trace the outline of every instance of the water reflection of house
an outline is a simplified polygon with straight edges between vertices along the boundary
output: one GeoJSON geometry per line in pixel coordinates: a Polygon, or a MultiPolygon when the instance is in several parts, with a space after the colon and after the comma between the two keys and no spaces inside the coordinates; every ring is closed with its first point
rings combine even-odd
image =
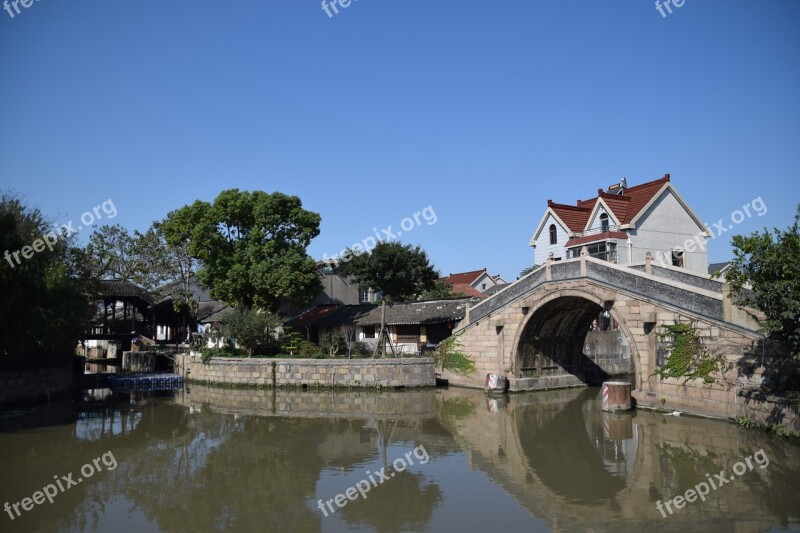
{"type": "MultiPolygon", "coordinates": [[[[452,331],[465,316],[468,305],[476,303],[478,299],[468,298],[387,304],[385,320],[391,339],[397,350],[403,353],[416,353],[437,344],[451,335],[452,331]]],[[[328,332],[342,332],[349,328],[354,330],[354,340],[373,346],[377,343],[381,320],[382,308],[374,303],[360,305],[328,306],[316,307],[289,320],[287,324],[299,331],[308,341],[317,342],[328,332]]]]}

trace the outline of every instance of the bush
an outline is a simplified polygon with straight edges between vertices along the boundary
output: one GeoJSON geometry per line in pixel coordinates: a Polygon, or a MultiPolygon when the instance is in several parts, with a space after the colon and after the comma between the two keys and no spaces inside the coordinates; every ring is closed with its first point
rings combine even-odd
{"type": "Polygon", "coordinates": [[[347,346],[344,336],[339,332],[331,332],[324,335],[323,336],[320,344],[323,352],[328,356],[332,358],[341,352],[346,352],[347,346]]]}
{"type": "Polygon", "coordinates": [[[252,309],[238,309],[221,323],[221,335],[230,343],[236,343],[245,350],[248,356],[259,355],[277,355],[280,350],[280,344],[277,337],[277,330],[281,323],[280,317],[269,312],[252,309]]]}
{"type": "Polygon", "coordinates": [[[363,342],[356,342],[353,347],[352,352],[352,356],[358,358],[367,358],[373,356],[373,351],[363,342]]]}
{"type": "Polygon", "coordinates": [[[451,336],[440,343],[434,353],[435,366],[461,376],[468,376],[474,373],[476,369],[475,363],[465,354],[460,351],[460,343],[457,336],[451,336]]]}
{"type": "Polygon", "coordinates": [[[320,349],[317,345],[312,342],[308,341],[302,341],[299,348],[298,353],[300,357],[305,358],[314,358],[318,356],[318,354],[322,353],[320,349]]]}

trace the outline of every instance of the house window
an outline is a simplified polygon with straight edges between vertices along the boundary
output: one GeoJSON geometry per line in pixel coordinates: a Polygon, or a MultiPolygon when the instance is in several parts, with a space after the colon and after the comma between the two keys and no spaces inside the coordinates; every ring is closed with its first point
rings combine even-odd
{"type": "Polygon", "coordinates": [[[557,244],[557,230],[555,224],[551,224],[549,228],[549,234],[550,244],[553,245],[557,244]]]}
{"type": "Polygon", "coordinates": [[[603,232],[608,232],[609,230],[609,222],[608,215],[605,213],[600,214],[601,230],[603,232]]]}
{"type": "Polygon", "coordinates": [[[374,326],[364,326],[363,329],[363,335],[365,339],[372,339],[376,338],[376,327],[374,326]]]}
{"type": "MultiPolygon", "coordinates": [[[[616,262],[617,256],[617,242],[598,242],[600,243],[590,244],[586,246],[588,255],[605,261],[616,262]]],[[[571,257],[574,258],[580,257],[581,247],[576,247],[571,249],[571,257]]]]}
{"type": "Polygon", "coordinates": [[[486,283],[482,283],[481,286],[481,290],[485,290],[486,288],[487,283],[486,285],[486,283]]]}
{"type": "Polygon", "coordinates": [[[359,301],[363,303],[365,302],[369,302],[370,301],[369,294],[369,289],[360,289],[359,292],[359,301]]]}
{"type": "Polygon", "coordinates": [[[684,251],[681,249],[673,249],[672,252],[672,266],[681,268],[685,268],[685,262],[684,251]]]}
{"type": "Polygon", "coordinates": [[[419,339],[419,325],[401,325],[396,327],[397,343],[417,343],[419,339]]]}

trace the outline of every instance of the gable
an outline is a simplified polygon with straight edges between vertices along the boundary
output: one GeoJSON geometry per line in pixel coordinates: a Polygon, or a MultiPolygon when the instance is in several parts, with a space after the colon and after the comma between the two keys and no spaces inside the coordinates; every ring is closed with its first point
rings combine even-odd
{"type": "Polygon", "coordinates": [[[685,221],[684,228],[688,225],[694,226],[692,233],[698,233],[704,235],[708,235],[708,231],[705,225],[689,207],[673,187],[668,182],[659,193],[654,195],[648,203],[638,213],[630,222],[631,228],[637,228],[641,227],[654,219],[672,218],[672,219],[685,221]]]}
{"type": "Polygon", "coordinates": [[[547,240],[547,244],[549,244],[549,228],[551,224],[555,224],[562,232],[569,234],[570,230],[562,220],[555,214],[551,208],[548,208],[538,226],[534,234],[529,243],[530,246],[535,246],[540,237],[543,232],[547,232],[545,236],[547,240]]]}

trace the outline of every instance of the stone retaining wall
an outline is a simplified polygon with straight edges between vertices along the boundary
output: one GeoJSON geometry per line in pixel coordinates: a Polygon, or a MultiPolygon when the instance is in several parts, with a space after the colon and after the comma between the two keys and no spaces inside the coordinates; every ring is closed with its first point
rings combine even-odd
{"type": "Polygon", "coordinates": [[[70,390],[72,383],[72,364],[59,366],[22,370],[0,370],[0,407],[10,404],[39,401],[49,401],[58,396],[65,394],[70,390]]]}
{"type": "Polygon", "coordinates": [[[424,387],[435,386],[435,373],[433,358],[353,359],[334,360],[320,359],[282,359],[214,358],[204,364],[198,355],[178,355],[176,359],[176,371],[181,374],[189,381],[242,386],[279,386],[342,387],[424,387]]]}

